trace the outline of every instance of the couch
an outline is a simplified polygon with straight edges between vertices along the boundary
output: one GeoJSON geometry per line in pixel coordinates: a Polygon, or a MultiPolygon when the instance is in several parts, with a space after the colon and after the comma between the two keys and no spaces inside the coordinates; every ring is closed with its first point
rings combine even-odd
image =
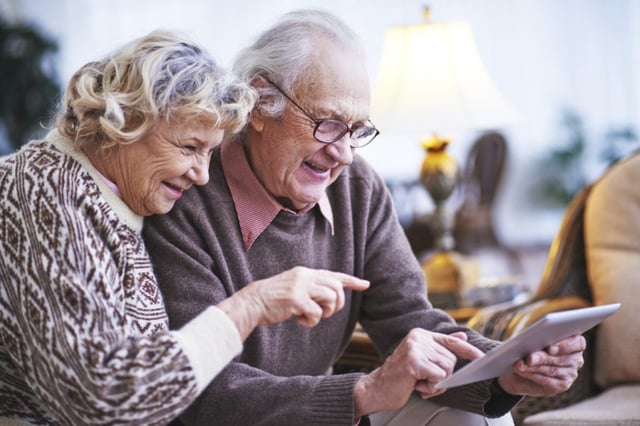
{"type": "Polygon", "coordinates": [[[529,426],[570,425],[640,425],[640,328],[638,321],[640,314],[640,196],[640,154],[633,154],[613,164],[598,180],[582,189],[566,209],[561,226],[549,250],[546,266],[536,292],[526,303],[501,305],[483,309],[468,322],[471,327],[494,339],[505,340],[549,312],[617,302],[623,303],[620,311],[586,334],[585,364],[573,386],[567,391],[555,397],[526,397],[512,412],[516,424],[529,426]]]}

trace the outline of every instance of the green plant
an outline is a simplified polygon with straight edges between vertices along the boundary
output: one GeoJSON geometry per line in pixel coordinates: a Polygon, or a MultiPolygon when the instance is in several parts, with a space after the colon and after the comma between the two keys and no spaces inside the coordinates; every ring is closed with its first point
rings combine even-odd
{"type": "Polygon", "coordinates": [[[566,206],[577,192],[585,185],[587,180],[583,168],[583,156],[586,145],[586,138],[582,120],[579,115],[569,110],[564,110],[562,117],[562,124],[566,133],[567,141],[563,147],[554,150],[542,160],[539,170],[541,170],[541,178],[536,193],[538,200],[549,206],[566,206]]]}
{"type": "Polygon", "coordinates": [[[638,135],[636,131],[630,126],[625,126],[620,128],[612,129],[605,134],[606,147],[601,154],[601,158],[609,165],[613,163],[622,157],[628,154],[633,150],[637,149],[638,135]]]}
{"type": "Polygon", "coordinates": [[[603,146],[598,159],[603,162],[605,167],[627,154],[631,149],[636,148],[638,139],[637,132],[630,126],[612,127],[606,131],[602,141],[589,141],[586,134],[582,118],[574,111],[567,109],[563,111],[561,122],[566,140],[562,147],[554,150],[547,156],[542,159],[538,167],[540,178],[535,189],[536,200],[549,207],[566,207],[574,197],[590,180],[586,165],[585,153],[589,144],[598,142],[597,146],[603,146]]]}
{"type": "Polygon", "coordinates": [[[36,28],[27,24],[9,24],[0,17],[0,135],[4,132],[11,150],[17,149],[43,129],[41,123],[47,120],[53,109],[60,93],[53,62],[53,56],[57,49],[57,43],[41,34],[36,28]]]}

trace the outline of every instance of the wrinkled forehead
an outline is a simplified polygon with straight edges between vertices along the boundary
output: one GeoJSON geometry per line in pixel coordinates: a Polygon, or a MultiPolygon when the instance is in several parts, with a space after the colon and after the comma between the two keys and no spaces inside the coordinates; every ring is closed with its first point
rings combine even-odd
{"type": "Polygon", "coordinates": [[[313,53],[311,63],[307,75],[301,77],[296,85],[296,93],[301,99],[305,99],[305,104],[314,109],[313,113],[332,113],[350,119],[364,119],[368,118],[370,103],[370,84],[365,59],[359,56],[351,54],[330,41],[318,42],[313,53]]]}

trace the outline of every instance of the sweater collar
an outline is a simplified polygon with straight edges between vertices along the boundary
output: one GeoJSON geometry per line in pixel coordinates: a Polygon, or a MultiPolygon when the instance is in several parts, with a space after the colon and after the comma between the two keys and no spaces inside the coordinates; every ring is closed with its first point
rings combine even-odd
{"type": "Polygon", "coordinates": [[[70,140],[61,135],[57,130],[53,130],[46,135],[46,139],[62,152],[70,156],[80,164],[93,179],[99,188],[102,196],[124,222],[136,232],[141,232],[143,224],[143,216],[138,215],[132,210],[128,206],[109,185],[105,178],[102,175],[93,165],[87,156],[83,153],[81,149],[70,140]]]}
{"type": "Polygon", "coordinates": [[[305,214],[317,205],[321,213],[330,225],[332,236],[334,232],[332,208],[325,192],[317,204],[313,204],[297,213],[285,207],[269,194],[252,171],[240,140],[234,139],[223,142],[221,149],[221,160],[223,172],[228,184],[234,203],[239,223],[245,249],[249,249],[255,241],[275,218],[280,211],[284,211],[294,214],[305,214]]]}

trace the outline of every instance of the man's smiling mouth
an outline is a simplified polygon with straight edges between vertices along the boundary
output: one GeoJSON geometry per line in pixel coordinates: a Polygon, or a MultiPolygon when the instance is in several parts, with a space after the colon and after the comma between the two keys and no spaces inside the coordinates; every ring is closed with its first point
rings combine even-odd
{"type": "Polygon", "coordinates": [[[306,165],[313,170],[320,173],[324,173],[331,169],[328,169],[330,168],[320,166],[316,164],[309,162],[305,162],[306,165]]]}

